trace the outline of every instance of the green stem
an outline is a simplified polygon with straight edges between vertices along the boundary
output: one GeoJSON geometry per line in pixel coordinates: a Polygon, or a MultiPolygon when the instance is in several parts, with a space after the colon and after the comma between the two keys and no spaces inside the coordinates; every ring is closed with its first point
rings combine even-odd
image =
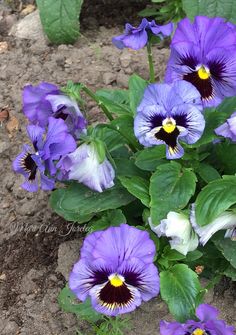
{"type": "Polygon", "coordinates": [[[81,88],[89,97],[95,101],[102,110],[108,119],[111,121],[114,119],[112,115],[106,107],[100,100],[99,97],[96,96],[88,87],[83,84],[82,84],[81,88]]]}
{"type": "Polygon", "coordinates": [[[155,74],[153,61],[152,54],[151,44],[149,41],[147,44],[147,50],[148,58],[149,66],[150,82],[153,83],[155,82],[155,74]]]}

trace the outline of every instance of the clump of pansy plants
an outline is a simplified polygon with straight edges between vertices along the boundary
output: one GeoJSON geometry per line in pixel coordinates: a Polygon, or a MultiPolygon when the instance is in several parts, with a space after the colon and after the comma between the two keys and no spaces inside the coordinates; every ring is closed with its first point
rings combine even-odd
{"type": "Polygon", "coordinates": [[[200,277],[209,278],[209,287],[218,281],[224,275],[236,281],[236,64],[236,26],[222,18],[210,18],[198,15],[192,23],[187,17],[179,22],[175,31],[172,23],[161,26],[144,18],[138,28],[126,23],[125,33],[112,39],[114,45],[120,49],[126,48],[137,50],[146,47],[151,80],[147,81],[135,74],[130,77],[128,90],[114,89],[103,89],[93,92],[82,83],[69,82],[66,87],[60,88],[50,83],[43,82],[35,86],[25,85],[23,92],[23,111],[29,122],[27,129],[30,144],[25,144],[22,151],[12,164],[15,172],[23,175],[24,179],[22,186],[27,191],[34,192],[40,189],[52,191],[50,202],[53,209],[64,218],[79,225],[85,224],[90,228],[69,278],[68,286],[60,294],[59,302],[64,309],[97,320],[105,316],[113,317],[133,311],[143,303],[160,295],[167,304],[176,322],[161,321],[160,330],[162,335],[190,334],[195,335],[232,335],[234,330],[223,321],[217,319],[218,311],[212,306],[204,304],[204,294],[208,289],[200,285],[200,277]],[[171,36],[170,54],[163,83],[157,82],[152,59],[152,48],[163,39],[171,36]],[[83,112],[84,106],[80,93],[86,94],[95,101],[107,117],[107,122],[90,125],[83,112]]]}

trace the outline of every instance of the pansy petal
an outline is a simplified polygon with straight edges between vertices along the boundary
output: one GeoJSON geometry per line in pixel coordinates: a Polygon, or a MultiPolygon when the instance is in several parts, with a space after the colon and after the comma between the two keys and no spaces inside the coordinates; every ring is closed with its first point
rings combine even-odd
{"type": "Polygon", "coordinates": [[[217,317],[219,313],[217,309],[214,307],[210,305],[206,304],[202,304],[198,306],[196,310],[196,316],[203,322],[205,322],[209,320],[215,320],[217,317]]]}
{"type": "Polygon", "coordinates": [[[183,325],[178,322],[167,322],[163,320],[161,320],[160,323],[160,334],[163,335],[183,335],[185,333],[183,325]]]}
{"type": "Polygon", "coordinates": [[[125,285],[117,288],[111,287],[109,283],[105,285],[103,284],[95,286],[90,290],[91,301],[93,307],[97,312],[111,316],[115,316],[119,314],[129,313],[136,309],[142,302],[140,293],[138,289],[125,284],[125,285]]]}
{"type": "Polygon", "coordinates": [[[215,333],[216,335],[220,334],[221,335],[235,335],[235,327],[231,326],[227,326],[225,322],[226,321],[220,320],[209,320],[205,323],[205,327],[208,333],[213,334],[215,333]]]}
{"type": "Polygon", "coordinates": [[[45,95],[50,94],[48,93],[55,94],[59,94],[59,89],[55,85],[48,83],[44,82],[34,87],[34,86],[30,85],[25,85],[23,92],[23,109],[24,113],[31,122],[35,123],[39,122],[39,125],[44,126],[47,124],[47,118],[51,115],[52,111],[49,103],[44,100],[45,95]]]}
{"type": "Polygon", "coordinates": [[[184,128],[187,129],[187,133],[183,132],[183,134],[180,133],[180,138],[189,144],[192,144],[198,141],[202,135],[205,127],[205,120],[203,114],[199,111],[200,110],[191,104],[185,105],[184,104],[173,108],[171,116],[176,120],[176,125],[184,128]]]}
{"type": "Polygon", "coordinates": [[[148,264],[152,262],[154,257],[155,251],[155,246],[153,242],[149,237],[149,234],[146,232],[130,226],[126,224],[123,224],[119,227],[113,227],[103,232],[97,241],[96,246],[92,254],[94,258],[109,258],[113,262],[117,264],[132,257],[140,258],[144,262],[148,264]]]}
{"type": "Polygon", "coordinates": [[[214,85],[214,89],[218,96],[222,99],[228,96],[232,96],[236,94],[236,49],[232,47],[232,50],[229,50],[227,54],[224,49],[214,49],[206,55],[207,63],[211,72],[211,77],[214,85]]]}
{"type": "Polygon", "coordinates": [[[77,297],[79,299],[83,301],[88,297],[90,291],[94,286],[106,283],[110,274],[114,271],[111,264],[109,266],[106,261],[102,259],[98,259],[93,262],[89,262],[86,258],[81,259],[75,264],[69,277],[69,286],[72,291],[77,297]]]}
{"type": "Polygon", "coordinates": [[[170,146],[166,146],[166,158],[169,159],[177,159],[181,158],[184,154],[184,150],[182,146],[177,142],[175,147],[174,148],[170,146]]]}
{"type": "Polygon", "coordinates": [[[30,138],[35,149],[35,151],[37,151],[42,148],[43,135],[45,131],[44,128],[41,127],[36,125],[28,125],[27,127],[27,131],[28,135],[30,138]]]}
{"type": "Polygon", "coordinates": [[[123,42],[126,47],[134,50],[138,50],[142,48],[147,44],[148,38],[147,32],[144,30],[140,31],[134,32],[131,34],[127,35],[123,37],[123,42]]]}
{"type": "Polygon", "coordinates": [[[153,34],[157,36],[160,36],[161,38],[169,36],[172,34],[174,28],[174,24],[171,22],[165,25],[157,25],[155,21],[156,20],[152,20],[150,24],[149,23],[149,27],[153,34]]]}
{"type": "Polygon", "coordinates": [[[164,111],[164,109],[165,109],[168,98],[168,94],[169,95],[171,90],[171,86],[167,84],[149,84],[145,90],[144,93],[143,98],[140,104],[137,109],[138,112],[142,112],[143,110],[149,106],[162,106],[164,111]]]}
{"type": "Polygon", "coordinates": [[[38,183],[38,179],[37,177],[33,180],[25,180],[24,183],[21,184],[21,187],[27,191],[30,192],[37,192],[39,188],[38,183]]]}
{"type": "Polygon", "coordinates": [[[42,173],[40,174],[41,180],[41,189],[47,191],[53,190],[55,185],[55,180],[50,178],[46,176],[42,173]]]}
{"type": "Polygon", "coordinates": [[[144,263],[141,259],[134,257],[122,262],[117,271],[124,276],[125,280],[128,285],[138,288],[141,294],[141,296],[144,301],[148,301],[159,294],[160,283],[159,282],[159,277],[157,267],[153,264],[148,264],[144,263]]]}
{"type": "Polygon", "coordinates": [[[23,151],[17,156],[13,162],[12,166],[14,171],[17,173],[19,173],[26,177],[29,173],[25,171],[24,166],[22,161],[27,155],[32,153],[32,150],[30,146],[25,144],[23,147],[23,151]]]}
{"type": "Polygon", "coordinates": [[[89,259],[93,259],[92,251],[93,251],[96,246],[97,242],[101,235],[102,235],[103,231],[97,231],[87,235],[87,236],[80,251],[80,257],[83,258],[89,259]]]}
{"type": "Polygon", "coordinates": [[[56,119],[52,117],[49,118],[48,130],[45,142],[42,151],[42,156],[44,160],[45,160],[49,158],[54,159],[59,159],[59,157],[60,153],[64,155],[64,154],[69,153],[75,149],[76,148],[76,144],[71,135],[68,134],[68,129],[65,123],[62,119],[56,119]]]}

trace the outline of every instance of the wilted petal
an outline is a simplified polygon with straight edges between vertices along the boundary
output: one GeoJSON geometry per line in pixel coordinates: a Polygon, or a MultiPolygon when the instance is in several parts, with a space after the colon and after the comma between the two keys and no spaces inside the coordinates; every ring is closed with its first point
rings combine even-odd
{"type": "Polygon", "coordinates": [[[195,212],[195,208],[196,207],[192,206],[190,218],[192,226],[200,238],[200,244],[205,245],[209,240],[217,231],[222,230],[228,229],[236,227],[236,213],[229,211],[225,211],[210,223],[202,227],[197,224],[196,219],[195,212]]]}
{"type": "Polygon", "coordinates": [[[171,238],[170,244],[172,249],[174,249],[181,253],[185,255],[190,251],[192,251],[196,249],[198,245],[198,239],[192,228],[191,224],[188,218],[184,215],[179,213],[173,212],[169,212],[166,219],[161,220],[161,222],[158,226],[154,226],[151,222],[149,222],[152,230],[159,236],[165,236],[171,238]]]}
{"type": "Polygon", "coordinates": [[[89,145],[84,143],[80,146],[72,153],[67,156],[71,159],[72,165],[69,172],[69,179],[77,180],[93,190],[101,192],[105,189],[112,187],[114,184],[115,173],[113,168],[110,162],[106,159],[101,163],[99,163],[98,153],[97,155],[96,149],[93,145],[89,145]]]}

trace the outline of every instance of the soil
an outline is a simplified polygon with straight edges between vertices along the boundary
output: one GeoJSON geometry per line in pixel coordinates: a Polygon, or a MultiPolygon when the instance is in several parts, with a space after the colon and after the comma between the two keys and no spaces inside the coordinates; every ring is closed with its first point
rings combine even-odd
{"type": "MultiPolygon", "coordinates": [[[[87,2],[82,13],[82,36],[74,46],[69,45],[53,46],[46,42],[19,39],[8,35],[11,25],[16,21],[22,19],[17,9],[18,5],[17,1],[13,2],[14,6],[3,5],[0,0],[0,13],[4,17],[9,16],[7,27],[0,24],[0,41],[7,42],[7,49],[0,52],[0,118],[2,111],[9,112],[9,119],[0,119],[0,200],[0,335],[6,335],[75,335],[77,328],[83,335],[90,335],[90,330],[86,323],[60,310],[57,303],[57,295],[65,284],[71,267],[79,256],[79,251],[86,228],[82,229],[67,222],[53,213],[48,204],[49,194],[41,191],[36,194],[30,194],[20,188],[23,179],[13,173],[11,166],[13,160],[20,151],[22,144],[27,141],[25,126],[26,122],[21,110],[21,91],[26,83],[37,84],[43,80],[64,86],[68,80],[83,82],[93,89],[104,87],[112,87],[127,88],[129,75],[135,72],[147,79],[148,73],[147,61],[145,50],[134,52],[127,50],[120,51],[112,45],[111,38],[121,32],[126,21],[134,22],[139,20],[136,13],[145,7],[146,1],[120,2],[112,5],[113,1],[95,1],[87,2]],[[105,5],[110,2],[109,12],[105,5]],[[123,15],[118,15],[121,8],[123,15]]],[[[157,298],[146,304],[130,315],[132,325],[127,335],[151,335],[158,334],[158,324],[161,319],[171,320],[166,305],[157,298]]],[[[220,308],[222,317],[230,324],[236,325],[235,304],[235,286],[231,283],[225,282],[220,285],[215,293],[210,291],[205,300],[220,308]]],[[[158,74],[157,80],[163,79],[166,61],[170,52],[163,46],[154,50],[155,67],[158,74]]],[[[105,119],[94,102],[87,100],[85,111],[90,123],[105,119]]],[[[34,1],[23,1],[25,5],[34,1]]]]}

